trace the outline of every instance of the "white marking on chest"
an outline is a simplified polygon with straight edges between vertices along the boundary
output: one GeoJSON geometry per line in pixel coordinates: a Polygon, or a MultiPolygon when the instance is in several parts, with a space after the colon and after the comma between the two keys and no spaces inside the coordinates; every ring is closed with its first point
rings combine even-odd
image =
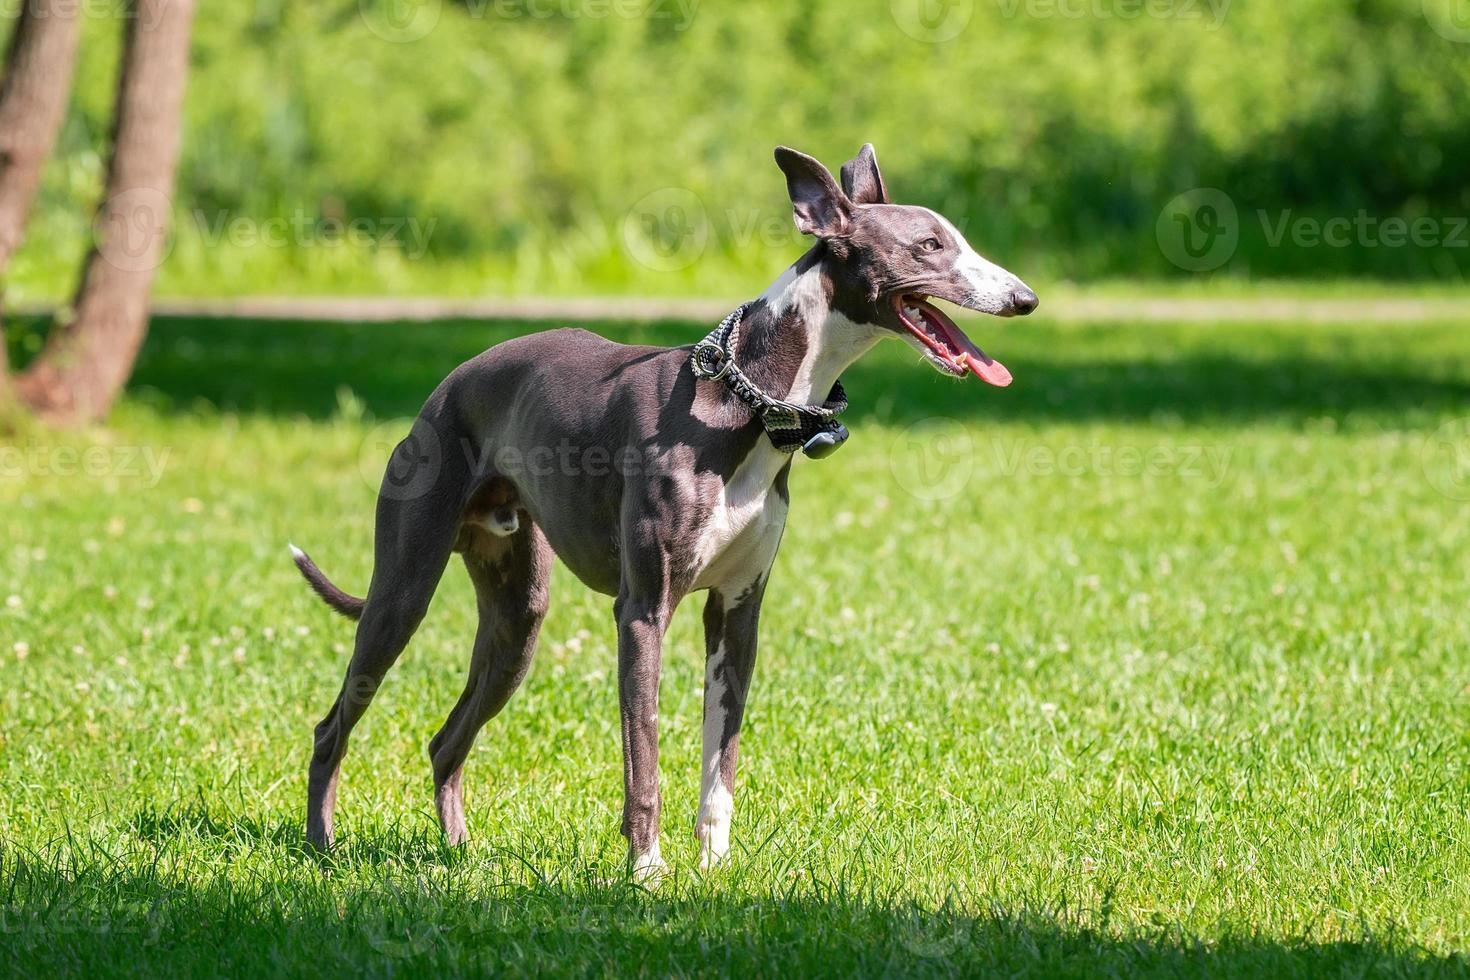
{"type": "Polygon", "coordinates": [[[739,591],[767,570],[774,558],[787,515],[787,503],[774,488],[776,477],[789,458],[764,442],[755,446],[728,482],[717,481],[718,489],[695,553],[696,589],[714,587],[739,591]]]}

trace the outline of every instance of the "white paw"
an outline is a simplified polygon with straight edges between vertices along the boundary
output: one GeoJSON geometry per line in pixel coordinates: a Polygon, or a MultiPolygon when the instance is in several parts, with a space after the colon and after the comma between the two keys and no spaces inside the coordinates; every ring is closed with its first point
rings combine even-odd
{"type": "Polygon", "coordinates": [[[700,827],[696,829],[696,834],[700,841],[700,870],[709,871],[726,859],[729,851],[729,838],[728,825],[720,832],[712,828],[700,827]]]}
{"type": "Polygon", "coordinates": [[[696,822],[695,835],[700,844],[700,868],[708,871],[728,856],[730,842],[730,830],[733,813],[733,799],[723,785],[716,783],[707,793],[696,822]]]}
{"type": "Polygon", "coordinates": [[[670,874],[670,869],[661,857],[658,843],[654,842],[650,849],[642,854],[634,855],[632,859],[632,877],[637,882],[648,885],[656,885],[670,874]]]}
{"type": "Polygon", "coordinates": [[[730,817],[726,815],[722,817],[705,818],[696,823],[695,835],[700,844],[700,869],[710,870],[724,860],[728,855],[730,847],[730,817]]]}

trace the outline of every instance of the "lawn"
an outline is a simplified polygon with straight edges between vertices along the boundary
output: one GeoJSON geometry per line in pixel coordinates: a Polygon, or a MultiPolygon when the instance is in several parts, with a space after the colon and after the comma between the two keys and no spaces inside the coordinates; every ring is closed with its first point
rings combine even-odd
{"type": "MultiPolygon", "coordinates": [[[[129,394],[104,432],[12,438],[0,465],[0,958],[10,975],[164,973],[169,975],[686,972],[772,975],[988,972],[1041,976],[1463,976],[1470,971],[1470,575],[1470,481],[1452,453],[1470,448],[1470,342],[1461,323],[1400,326],[987,324],[976,333],[1017,375],[1009,391],[944,381],[895,344],[850,371],[852,441],[829,461],[797,463],[791,520],[765,608],[762,653],[742,746],[731,863],[708,877],[694,870],[702,655],[698,601],[685,603],[669,635],[661,700],[665,851],[676,875],[652,892],[625,879],[612,605],[559,569],[538,659],[520,693],[482,735],[465,773],[472,844],[451,852],[438,842],[425,745],[459,694],[475,619],[469,581],[452,566],[427,620],[357,733],[343,773],[336,854],[321,864],[300,846],[310,732],[339,685],[352,630],[311,596],[288,561],[286,541],[303,545],[343,587],[361,592],[371,565],[371,513],[384,445],[448,368],[527,324],[343,325],[166,320],[156,323],[129,394]]],[[[608,336],[673,343],[697,340],[709,325],[598,323],[608,336]]]]}

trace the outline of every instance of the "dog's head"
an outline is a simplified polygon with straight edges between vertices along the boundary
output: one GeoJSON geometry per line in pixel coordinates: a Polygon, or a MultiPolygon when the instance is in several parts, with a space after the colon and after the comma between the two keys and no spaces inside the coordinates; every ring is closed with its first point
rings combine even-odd
{"type": "Polygon", "coordinates": [[[919,350],[938,371],[958,377],[970,372],[993,385],[1008,386],[1012,378],[1003,365],[984,354],[930,299],[937,298],[971,310],[1005,317],[1030,314],[1038,305],[1037,295],[1017,277],[978,255],[952,223],[927,208],[891,204],[871,145],[864,145],[859,155],[841,168],[841,187],[821,162],[785,146],[776,149],[776,160],[785,175],[798,229],[819,238],[827,254],[828,271],[834,283],[834,306],[853,320],[887,328],[919,350]]]}

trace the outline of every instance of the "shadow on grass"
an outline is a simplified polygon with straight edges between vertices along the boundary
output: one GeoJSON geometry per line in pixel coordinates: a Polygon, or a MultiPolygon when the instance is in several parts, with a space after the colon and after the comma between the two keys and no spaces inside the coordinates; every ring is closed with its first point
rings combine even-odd
{"type": "MultiPolygon", "coordinates": [[[[1370,329],[1351,326],[1209,325],[1062,325],[1039,320],[968,324],[978,338],[1011,366],[1018,382],[1003,394],[973,382],[956,383],[936,375],[900,344],[884,344],[843,378],[854,401],[852,417],[904,422],[936,416],[1022,421],[1152,420],[1156,419],[1247,424],[1269,418],[1288,422],[1349,413],[1368,414],[1387,426],[1470,405],[1470,359],[1448,325],[1370,329]]],[[[133,395],[169,411],[190,411],[207,405],[228,411],[323,418],[338,410],[340,389],[349,389],[379,418],[414,416],[429,393],[455,365],[498,342],[548,325],[501,321],[365,324],[190,319],[157,317],[132,381],[133,395]]],[[[607,321],[589,327],[619,341],[671,346],[693,342],[706,332],[707,323],[637,324],[607,321]]],[[[13,342],[18,358],[36,343],[24,344],[18,327],[13,342]]]]}
{"type": "MultiPolygon", "coordinates": [[[[192,860],[164,842],[148,843],[152,861],[99,852],[85,858],[0,851],[0,950],[13,975],[456,975],[468,973],[809,976],[890,975],[1373,977],[1464,976],[1470,962],[1413,947],[1391,933],[1338,942],[1282,941],[1241,934],[1203,942],[1167,925],[1144,932],[1108,928],[1109,910],[994,906],[977,914],[928,909],[812,882],[788,894],[759,894],[740,882],[676,880],[651,891],[627,882],[599,882],[585,865],[557,882],[527,874],[501,882],[471,861],[432,868],[432,851],[423,865],[386,868],[361,856],[329,877],[292,851],[275,850],[254,863],[214,854],[208,839],[192,860]]],[[[274,828],[242,826],[213,829],[270,851],[274,828]]],[[[375,849],[383,854],[416,850],[415,842],[393,839],[375,849]]]]}
{"type": "Polygon", "coordinates": [[[330,854],[324,854],[306,844],[301,819],[270,819],[213,811],[199,804],[164,810],[145,808],[132,818],[129,828],[138,839],[161,849],[184,837],[206,841],[211,849],[227,854],[243,854],[265,847],[277,847],[329,871],[344,866],[377,867],[391,865],[401,869],[428,865],[455,866],[467,860],[468,850],[449,846],[437,825],[420,824],[417,828],[394,827],[391,831],[364,835],[342,833],[330,854]]]}

